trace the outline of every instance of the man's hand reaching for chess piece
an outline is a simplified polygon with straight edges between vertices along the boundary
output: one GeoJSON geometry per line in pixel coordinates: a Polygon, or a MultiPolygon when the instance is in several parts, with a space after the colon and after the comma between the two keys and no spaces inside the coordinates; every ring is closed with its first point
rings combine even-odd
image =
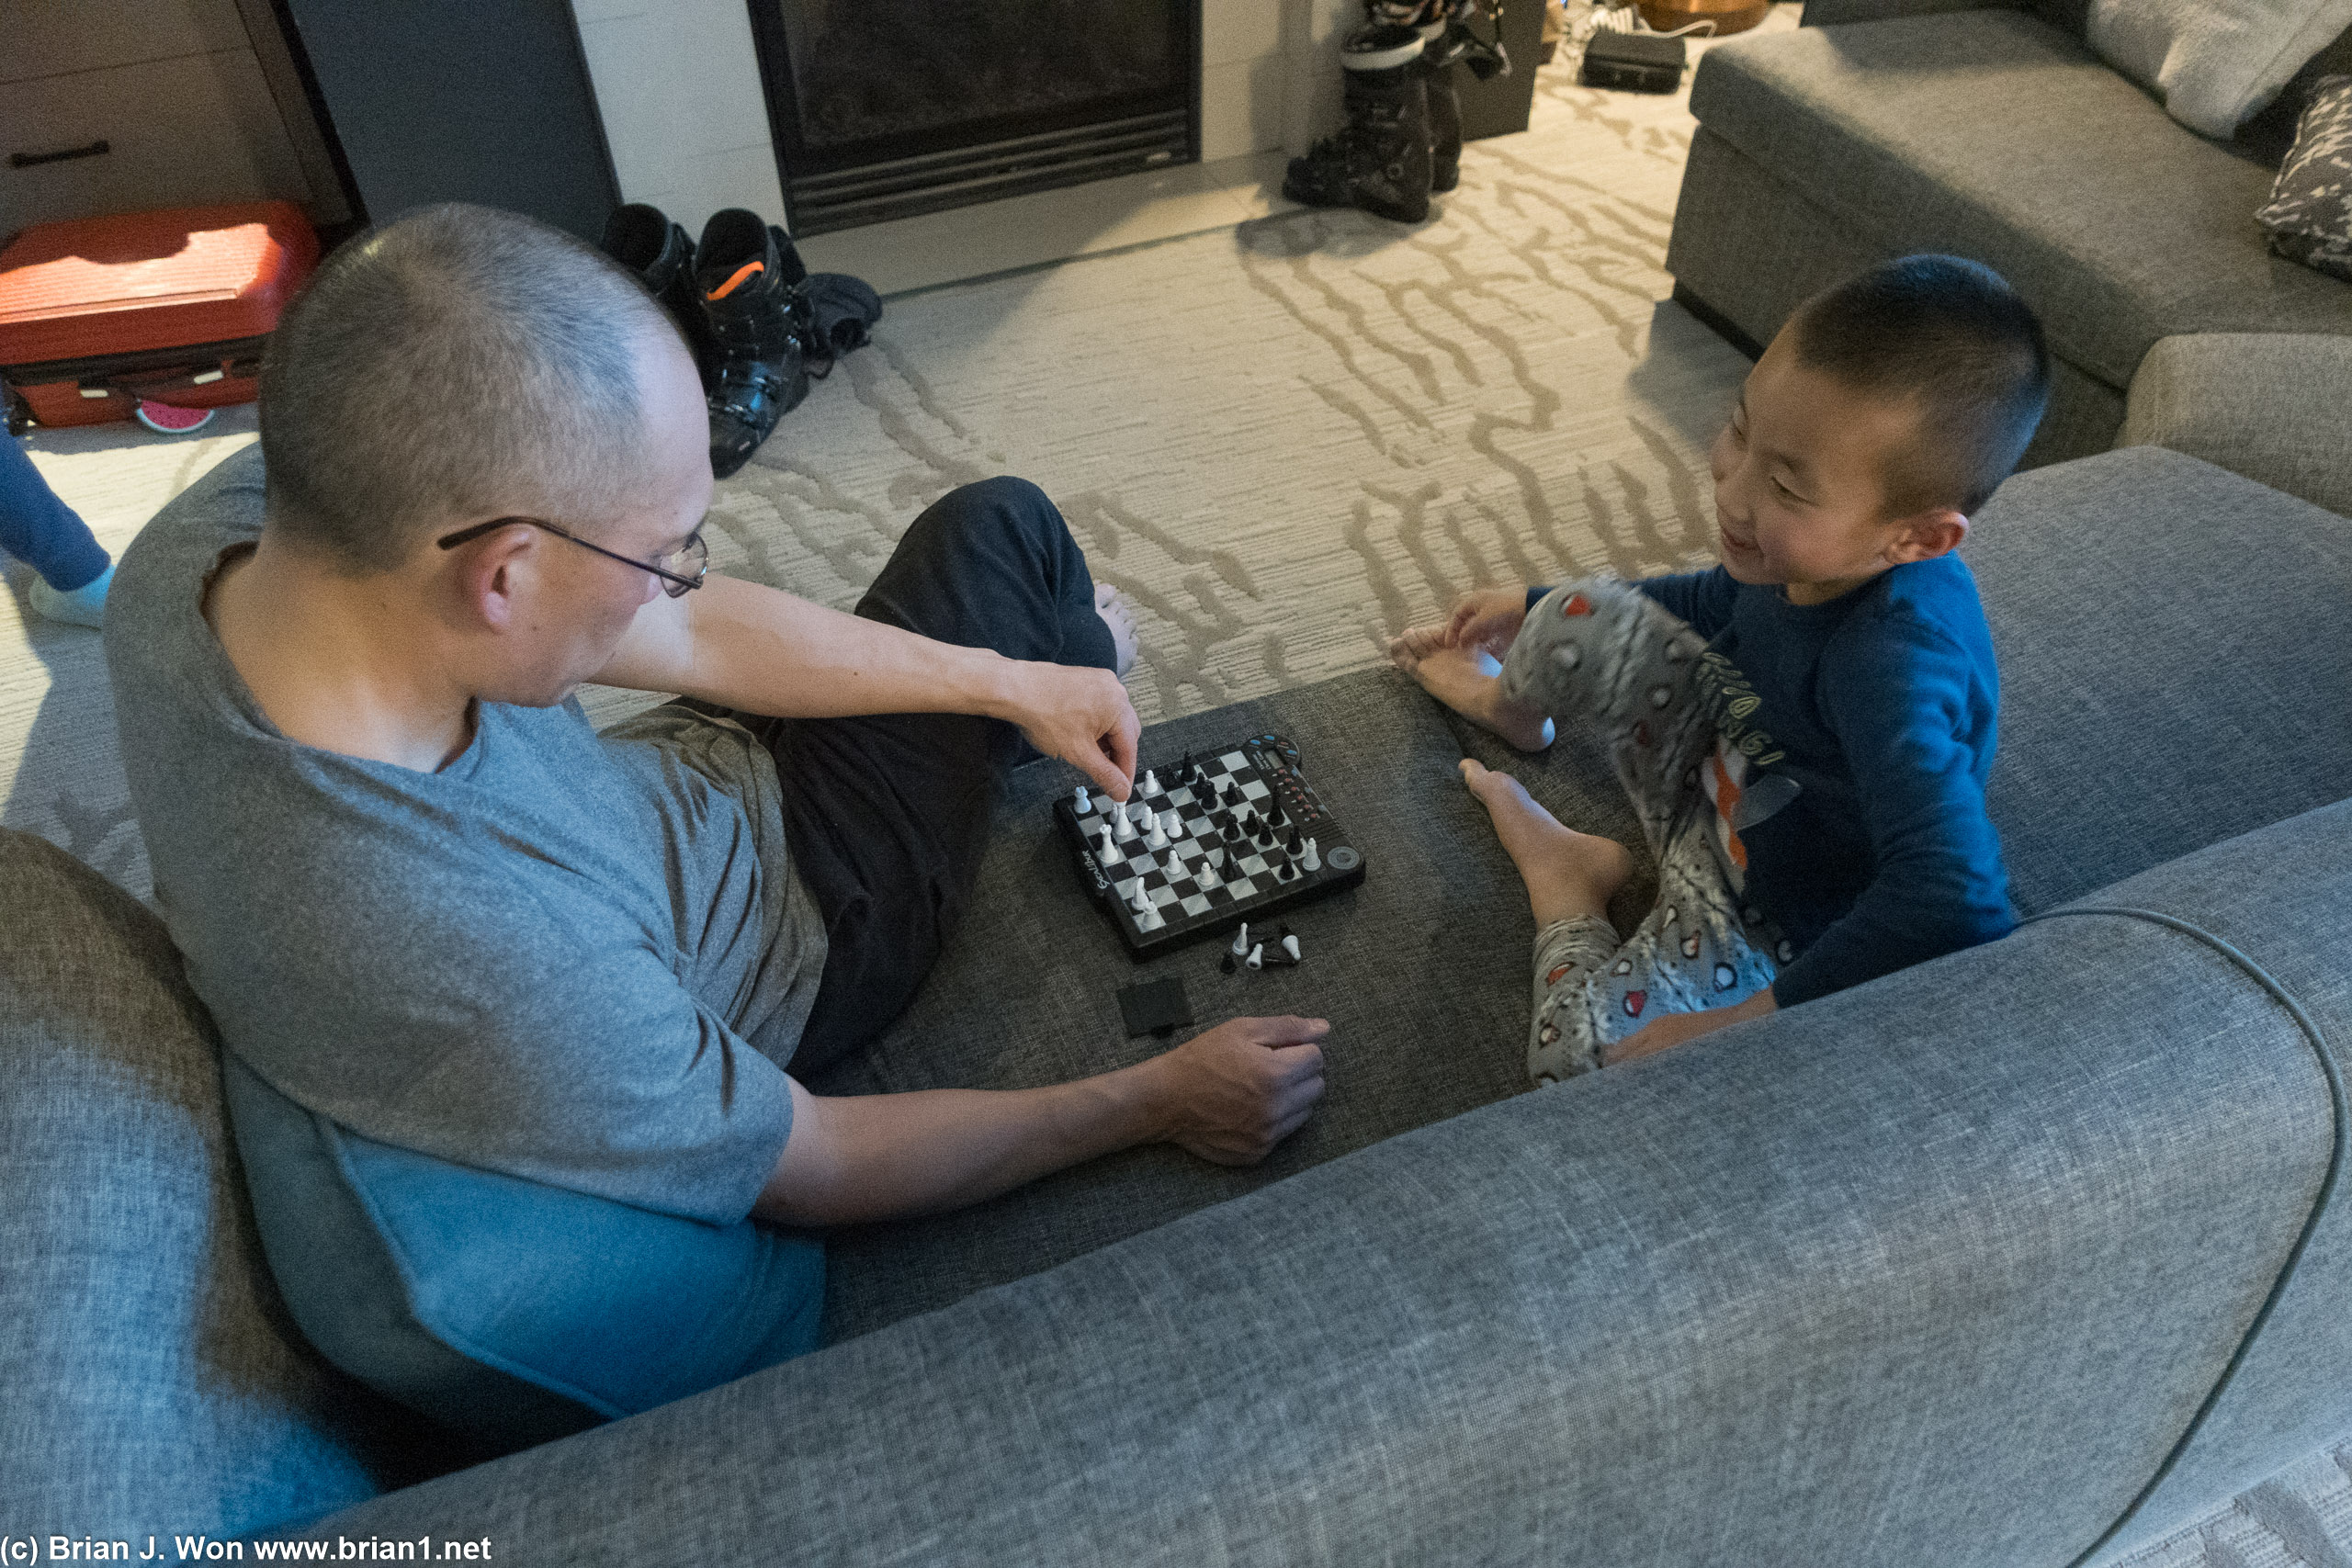
{"type": "Polygon", "coordinates": [[[1065,1084],[1008,1092],[951,1089],[834,1098],[815,1096],[794,1081],[792,1133],[753,1213],[773,1222],[810,1226],[860,1223],[959,1209],[1072,1165],[1127,1147],[1166,1141],[1217,1164],[1244,1167],[1261,1160],[1306,1120],[1324,1090],[1321,1041],[1329,1033],[1327,1021],[1277,1017],[1235,1019],[1133,1066],[1065,1084]]]}
{"type": "Polygon", "coordinates": [[[1007,661],[1006,693],[991,715],[1014,723],[1035,750],[1076,766],[1114,800],[1125,802],[1130,795],[1137,756],[1139,721],[1121,679],[1107,670],[1037,662],[1007,661]]]}

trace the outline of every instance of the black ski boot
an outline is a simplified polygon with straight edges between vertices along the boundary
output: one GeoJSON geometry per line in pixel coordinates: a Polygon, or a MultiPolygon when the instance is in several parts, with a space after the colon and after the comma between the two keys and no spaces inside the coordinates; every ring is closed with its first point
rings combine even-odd
{"type": "Polygon", "coordinates": [[[1431,138],[1431,190],[1439,194],[1453,191],[1459,183],[1463,138],[1460,103],[1453,66],[1461,51],[1444,51],[1440,42],[1426,43],[1421,62],[1431,138]]]}
{"type": "Polygon", "coordinates": [[[1307,205],[1320,207],[1353,206],[1394,220],[1417,223],[1427,218],[1431,183],[1430,137],[1425,80],[1419,64],[1424,43],[1416,28],[1378,25],[1361,29],[1347,39],[1341,51],[1347,121],[1339,131],[1317,141],[1306,155],[1290,160],[1283,186],[1284,195],[1307,205]]]}
{"type": "Polygon", "coordinates": [[[695,242],[660,209],[644,204],[629,204],[617,209],[607,221],[601,249],[637,276],[675,321],[699,367],[708,362],[709,333],[695,282],[695,242]]]}
{"type": "Polygon", "coordinates": [[[1498,39],[1490,44],[1469,27],[1470,19],[1480,13],[1480,0],[1365,0],[1369,22],[1413,28],[1424,41],[1420,61],[1431,136],[1432,191],[1446,193],[1457,187],[1463,141],[1460,103],[1453,65],[1466,60],[1469,67],[1482,81],[1509,72],[1510,65],[1498,39]]]}
{"type": "Polygon", "coordinates": [[[807,274],[789,239],[749,210],[737,209],[713,214],[695,249],[695,281],[700,310],[709,332],[710,351],[702,362],[710,418],[711,460],[715,476],[724,478],[740,469],[788,411],[806,396],[808,386],[807,357],[811,322],[808,303],[800,287],[807,274]]]}

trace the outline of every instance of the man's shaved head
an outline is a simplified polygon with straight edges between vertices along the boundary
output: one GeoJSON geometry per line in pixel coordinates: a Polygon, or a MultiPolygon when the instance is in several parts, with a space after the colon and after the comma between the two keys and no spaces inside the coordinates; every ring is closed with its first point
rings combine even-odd
{"type": "Polygon", "coordinates": [[[634,484],[641,421],[636,356],[651,334],[677,335],[667,316],[633,276],[603,254],[552,228],[516,214],[454,202],[419,210],[338,249],[274,331],[262,367],[260,409],[270,526],[356,574],[394,569],[433,531],[516,512],[578,523],[601,516],[634,484]]]}

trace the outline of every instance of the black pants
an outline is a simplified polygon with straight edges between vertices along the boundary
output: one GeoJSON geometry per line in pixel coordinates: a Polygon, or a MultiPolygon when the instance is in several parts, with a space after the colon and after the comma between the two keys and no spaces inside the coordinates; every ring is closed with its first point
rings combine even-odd
{"type": "MultiPolygon", "coordinates": [[[[1031,752],[1012,724],[964,715],[927,714],[787,720],[736,714],[773,752],[780,776],[790,852],[824,919],[830,948],[818,998],[792,1066],[796,1075],[812,1074],[876,1038],[906,1007],[959,921],[972,889],[1006,769],[1031,752]]],[[[1035,485],[1002,477],[963,487],[944,497],[915,520],[854,613],[950,644],[987,648],[1013,659],[1114,669],[1114,639],[1094,607],[1092,577],[1059,512],[1035,485]]]]}

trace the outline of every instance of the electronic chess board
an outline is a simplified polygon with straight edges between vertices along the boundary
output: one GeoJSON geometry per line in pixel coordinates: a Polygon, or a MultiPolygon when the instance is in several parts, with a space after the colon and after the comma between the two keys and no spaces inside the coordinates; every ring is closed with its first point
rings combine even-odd
{"type": "Polygon", "coordinates": [[[1282,736],[1265,733],[1212,757],[1187,756],[1165,770],[1147,769],[1125,806],[1082,788],[1055,803],[1057,823],[1073,852],[1081,884],[1103,908],[1137,961],[1353,886],[1365,875],[1364,858],[1303,777],[1296,746],[1282,736]]]}

